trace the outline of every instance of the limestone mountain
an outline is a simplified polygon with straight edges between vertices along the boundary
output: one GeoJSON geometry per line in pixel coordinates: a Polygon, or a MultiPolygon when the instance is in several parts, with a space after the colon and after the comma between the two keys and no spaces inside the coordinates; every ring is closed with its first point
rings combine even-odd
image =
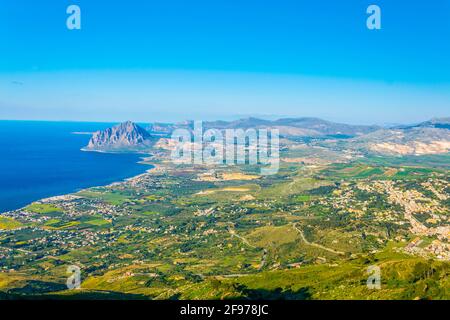
{"type": "Polygon", "coordinates": [[[118,152],[127,151],[141,151],[152,145],[153,141],[152,136],[144,129],[138,125],[130,121],[128,121],[107,129],[95,132],[92,136],[85,150],[100,151],[114,151],[118,152]]]}
{"type": "Polygon", "coordinates": [[[438,154],[442,154],[450,152],[450,131],[448,119],[436,119],[418,124],[388,129],[382,129],[347,141],[354,147],[358,146],[363,149],[380,154],[399,155],[415,155],[438,154]]]}
{"type": "Polygon", "coordinates": [[[404,126],[399,128],[407,129],[418,128],[429,128],[446,129],[450,129],[450,117],[446,117],[448,118],[436,118],[414,125],[404,126]]]}

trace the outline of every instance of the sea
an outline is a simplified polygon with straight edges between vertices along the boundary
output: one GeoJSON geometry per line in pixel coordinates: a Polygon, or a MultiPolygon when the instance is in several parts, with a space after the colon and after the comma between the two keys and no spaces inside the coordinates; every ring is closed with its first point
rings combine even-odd
{"type": "Polygon", "coordinates": [[[151,166],[138,163],[144,155],[140,154],[117,154],[80,151],[83,147],[87,145],[90,138],[90,133],[110,127],[113,123],[21,121],[0,121],[0,213],[21,208],[39,199],[71,193],[90,187],[105,185],[138,175],[150,169],[151,166]]]}

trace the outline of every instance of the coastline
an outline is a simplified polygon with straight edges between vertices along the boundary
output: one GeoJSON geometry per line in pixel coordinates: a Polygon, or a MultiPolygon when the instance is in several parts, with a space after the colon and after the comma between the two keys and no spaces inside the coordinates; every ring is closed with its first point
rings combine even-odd
{"type": "Polygon", "coordinates": [[[22,210],[28,206],[34,203],[44,203],[50,201],[57,200],[58,198],[69,197],[77,197],[76,193],[88,190],[92,188],[104,187],[108,187],[118,185],[125,182],[132,182],[132,181],[148,174],[152,174],[153,172],[151,171],[156,171],[161,170],[162,166],[155,164],[140,162],[136,162],[145,165],[151,166],[153,167],[147,170],[143,173],[127,178],[121,179],[123,180],[113,182],[108,184],[102,185],[91,186],[91,187],[80,189],[79,191],[75,192],[58,195],[44,198],[35,201],[31,203],[24,207],[15,210],[7,211],[8,212],[20,210],[22,210]]]}
{"type": "MultiPolygon", "coordinates": [[[[162,170],[160,165],[149,162],[153,156],[150,152],[146,152],[147,157],[140,157],[139,161],[135,162],[138,164],[152,167],[144,171],[145,172],[115,181],[110,183],[99,185],[95,185],[80,189],[76,191],[72,192],[58,194],[51,196],[38,199],[30,202],[23,206],[19,208],[0,212],[0,216],[7,213],[12,212],[23,210],[25,208],[34,203],[44,203],[58,198],[75,196],[76,193],[93,188],[102,187],[106,187],[116,185],[124,182],[131,181],[138,178],[151,173],[156,170],[162,170]]],[[[119,152],[109,152],[98,150],[90,150],[83,148],[79,151],[88,152],[93,152],[115,154],[122,154],[119,152]]],[[[145,153],[129,152],[127,153],[132,154],[143,154],[145,153]]]]}
{"type": "Polygon", "coordinates": [[[105,153],[106,154],[135,154],[152,156],[152,154],[147,151],[128,150],[120,151],[120,149],[114,150],[107,150],[91,149],[84,147],[85,148],[81,148],[80,151],[85,152],[105,153]]]}

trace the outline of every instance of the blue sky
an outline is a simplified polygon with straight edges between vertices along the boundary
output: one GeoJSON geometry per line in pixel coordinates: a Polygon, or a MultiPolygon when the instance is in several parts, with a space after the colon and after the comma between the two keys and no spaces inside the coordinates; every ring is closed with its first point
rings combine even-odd
{"type": "Polygon", "coordinates": [[[303,0],[169,0],[159,1],[129,0],[125,1],[79,0],[0,0],[0,119],[27,119],[119,121],[129,119],[137,121],[226,118],[249,115],[316,116],[332,120],[356,123],[414,122],[440,116],[450,116],[450,2],[446,0],[423,1],[303,0]],[[374,31],[366,29],[366,8],[371,4],[380,5],[382,12],[382,29],[374,31]],[[71,4],[79,5],[82,12],[82,30],[66,29],[66,8],[71,4]]]}

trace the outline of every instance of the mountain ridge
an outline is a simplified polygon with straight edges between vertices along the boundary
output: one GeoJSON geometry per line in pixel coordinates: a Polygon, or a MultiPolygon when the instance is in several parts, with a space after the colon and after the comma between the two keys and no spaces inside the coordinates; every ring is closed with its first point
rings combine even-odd
{"type": "Polygon", "coordinates": [[[92,151],[138,151],[151,146],[152,142],[152,135],[144,129],[138,125],[130,121],[124,122],[109,128],[95,132],[92,136],[85,150],[92,151]]]}
{"type": "MultiPolygon", "coordinates": [[[[215,120],[217,121],[206,121],[202,123],[203,129],[217,129],[221,130],[230,129],[244,129],[255,128],[253,129],[265,128],[269,129],[271,128],[279,130],[281,135],[290,136],[313,136],[317,137],[333,135],[342,135],[355,136],[373,132],[382,128],[374,125],[353,125],[333,122],[313,117],[283,118],[275,120],[267,120],[254,117],[249,117],[231,121],[215,120]]],[[[166,124],[154,123],[149,126],[150,130],[157,128],[156,132],[164,131],[167,133],[177,128],[181,128],[192,129],[194,125],[194,121],[190,120],[175,124],[166,124]]]]}

